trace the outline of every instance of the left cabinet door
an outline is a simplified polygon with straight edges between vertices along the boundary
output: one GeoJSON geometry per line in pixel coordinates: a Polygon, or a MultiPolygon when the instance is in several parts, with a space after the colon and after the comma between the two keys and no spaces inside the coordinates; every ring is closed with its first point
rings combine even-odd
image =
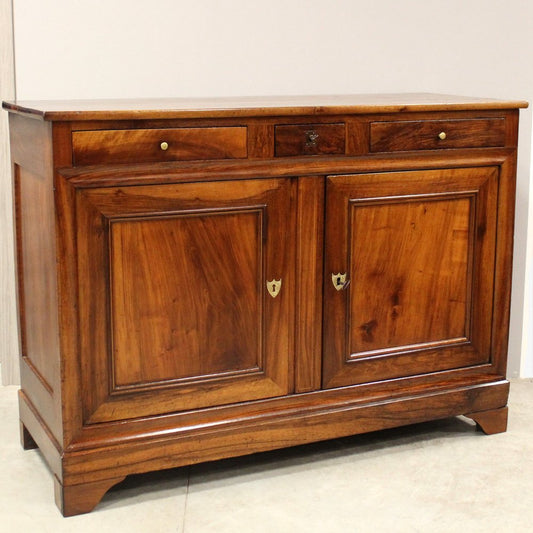
{"type": "Polygon", "coordinates": [[[284,395],[292,390],[290,367],[292,337],[294,248],[293,193],[291,179],[255,179],[249,180],[76,189],[76,204],[79,293],[80,356],[84,424],[174,412],[284,395]],[[266,283],[278,280],[271,296],[266,283]]]}

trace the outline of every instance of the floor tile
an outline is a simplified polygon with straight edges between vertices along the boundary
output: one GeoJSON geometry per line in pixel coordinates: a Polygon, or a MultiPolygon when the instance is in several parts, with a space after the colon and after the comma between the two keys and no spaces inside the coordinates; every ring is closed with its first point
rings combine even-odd
{"type": "Polygon", "coordinates": [[[458,533],[483,532],[513,533],[530,532],[533,520],[533,381],[516,381],[511,386],[509,430],[505,433],[488,437],[477,431],[471,420],[460,418],[437,421],[272,452],[131,477],[110,491],[91,514],[64,519],[54,505],[52,478],[38,451],[22,451],[18,437],[18,415],[15,387],[0,387],[0,519],[5,532],[105,532],[256,533],[405,532],[458,533]]]}
{"type": "Polygon", "coordinates": [[[92,513],[68,518],[62,517],[54,502],[53,478],[38,450],[25,451],[19,446],[18,411],[15,387],[0,387],[0,473],[0,531],[8,533],[82,533],[86,532],[97,533],[160,533],[178,531],[182,528],[185,506],[188,473],[186,468],[177,470],[152,473],[141,476],[131,476],[108,492],[92,513]]]}

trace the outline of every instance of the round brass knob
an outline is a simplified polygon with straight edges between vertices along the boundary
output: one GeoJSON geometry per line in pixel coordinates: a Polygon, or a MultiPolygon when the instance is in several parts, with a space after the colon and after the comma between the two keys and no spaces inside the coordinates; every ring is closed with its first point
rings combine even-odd
{"type": "Polygon", "coordinates": [[[441,140],[445,140],[447,136],[447,134],[443,131],[438,134],[438,138],[441,140]]]}
{"type": "Polygon", "coordinates": [[[161,150],[165,151],[166,150],[167,150],[169,146],[167,142],[163,141],[165,142],[161,142],[160,146],[161,150]]]}

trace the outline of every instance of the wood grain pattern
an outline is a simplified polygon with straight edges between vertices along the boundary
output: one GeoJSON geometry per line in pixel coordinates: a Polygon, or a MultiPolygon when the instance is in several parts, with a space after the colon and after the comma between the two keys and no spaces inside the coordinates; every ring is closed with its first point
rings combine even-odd
{"type": "MultiPolygon", "coordinates": [[[[468,413],[489,433],[503,430],[509,387],[505,378],[509,317],[518,110],[521,103],[410,95],[405,96],[304,98],[294,107],[282,107],[291,99],[243,100],[230,109],[227,100],[213,101],[209,108],[197,108],[200,101],[160,102],[148,107],[126,101],[108,110],[102,102],[74,105],[68,111],[58,103],[30,109],[17,105],[11,119],[16,191],[21,319],[26,357],[22,357],[22,389],[19,396],[22,444],[39,446],[55,477],[57,502],[65,515],[90,511],[109,487],[127,475],[262,451],[427,420],[468,413]],[[246,130],[243,159],[146,161],[146,152],[131,152],[118,163],[108,163],[105,142],[96,141],[91,166],[74,166],[73,138],[98,132],[129,132],[133,139],[153,139],[158,132],[173,130],[246,130]],[[427,150],[423,138],[416,151],[370,152],[370,123],[468,124],[477,121],[504,121],[504,146],[470,148],[479,142],[474,130],[464,129],[463,148],[427,150]],[[288,127],[291,135],[312,124],[320,128],[342,123],[345,153],[275,157],[275,129],[288,127]],[[330,273],[346,271],[352,281],[346,290],[336,291],[330,273]],[[266,281],[282,278],[282,288],[276,299],[267,294],[266,281]]],[[[198,143],[198,157],[210,155],[209,141],[198,143]]]]}
{"type": "Polygon", "coordinates": [[[296,324],[296,337],[295,390],[300,393],[320,388],[322,353],[322,329],[316,325],[322,323],[322,285],[324,217],[324,199],[325,193],[324,180],[314,177],[300,177],[298,181],[298,213],[297,272],[298,286],[296,304],[297,319],[296,324]]]}
{"type": "Polygon", "coordinates": [[[453,157],[446,151],[431,152],[403,153],[400,158],[391,153],[362,157],[342,157],[336,156],[320,157],[277,158],[273,160],[258,160],[183,162],[178,165],[171,163],[155,163],[148,168],[144,165],[122,165],[95,167],[61,168],[58,172],[71,184],[79,188],[157,184],[170,184],[178,182],[217,181],[222,178],[237,180],[245,180],[252,176],[260,176],[261,178],[305,176],[323,176],[334,173],[399,171],[407,169],[479,167],[480,166],[500,166],[514,156],[514,148],[488,148],[481,153],[470,150],[458,150],[453,152],[453,157]]]}
{"type": "MultiPolygon", "coordinates": [[[[2,230],[0,234],[0,251],[2,249],[0,265],[0,299],[3,311],[0,317],[0,349],[1,383],[5,385],[19,383],[19,368],[18,361],[19,349],[15,284],[14,232],[13,223],[13,183],[9,178],[12,171],[10,159],[8,117],[6,113],[0,113],[0,226],[2,230]]],[[[12,2],[5,0],[0,2],[0,100],[9,100],[15,98],[15,71],[14,66],[12,2]]]]}
{"type": "MultiPolygon", "coordinates": [[[[48,417],[47,411],[39,404],[34,404],[24,390],[20,390],[18,395],[19,399],[19,411],[20,421],[31,437],[32,440],[37,444],[51,471],[58,477],[62,477],[62,446],[52,433],[48,425],[49,418],[43,420],[41,413],[48,417]]],[[[31,382],[25,381],[25,377],[23,373],[21,376],[24,384],[28,383],[27,389],[31,386],[31,382]]]]}
{"type": "Polygon", "coordinates": [[[504,432],[507,430],[508,412],[508,407],[507,406],[496,409],[466,414],[464,415],[470,418],[476,422],[478,426],[485,434],[490,435],[504,432]]]}
{"type": "Polygon", "coordinates": [[[254,97],[138,99],[47,101],[3,102],[4,108],[12,112],[32,115],[47,120],[137,120],[146,119],[250,117],[289,116],[383,113],[397,113],[413,111],[445,111],[511,109],[527,107],[527,102],[426,93],[326,95],[254,97]]]}
{"type": "Polygon", "coordinates": [[[34,405],[38,405],[41,419],[46,422],[47,429],[58,441],[62,441],[61,384],[58,320],[57,279],[55,275],[56,258],[55,237],[55,224],[52,165],[51,125],[21,116],[10,116],[11,153],[13,162],[13,178],[15,202],[17,257],[17,293],[18,301],[21,357],[19,358],[21,382],[34,405]]]}
{"type": "Polygon", "coordinates": [[[258,123],[254,121],[248,124],[248,157],[251,159],[268,159],[274,157],[274,126],[268,123],[258,123]]]}
{"type": "Polygon", "coordinates": [[[325,155],[344,154],[345,150],[345,126],[342,122],[338,124],[312,124],[290,125],[281,125],[275,126],[275,147],[274,151],[276,157],[282,157],[304,155],[325,155]]]}
{"type": "Polygon", "coordinates": [[[370,145],[371,151],[376,152],[459,148],[496,147],[505,145],[505,119],[500,118],[484,119],[441,120],[382,122],[371,122],[370,127],[370,145]],[[444,139],[438,138],[441,133],[446,134],[444,139]]]}
{"type": "Polygon", "coordinates": [[[496,237],[496,210],[499,171],[494,168],[392,173],[332,177],[328,179],[326,224],[325,311],[324,386],[331,387],[425,372],[485,362],[491,359],[491,319],[488,311],[494,290],[493,272],[496,237]],[[331,281],[331,273],[347,272],[351,283],[347,290],[336,291],[331,281]]]}
{"type": "Polygon", "coordinates": [[[117,476],[179,466],[280,448],[430,420],[454,416],[460,413],[496,409],[506,404],[509,387],[508,382],[497,381],[481,384],[471,381],[469,385],[430,390],[405,396],[399,396],[393,401],[388,398],[375,398],[371,401],[358,402],[355,398],[340,400],[326,407],[294,411],[285,409],[271,417],[265,416],[225,424],[224,431],[218,431],[215,425],[204,426],[201,441],[194,432],[186,431],[166,437],[162,431],[148,440],[133,442],[123,441],[114,445],[104,452],[102,448],[94,446],[88,449],[69,453],[65,460],[65,473],[74,483],[96,481],[108,478],[113,471],[117,476]]]}
{"type": "Polygon", "coordinates": [[[496,355],[494,362],[496,371],[505,374],[507,370],[507,355],[509,340],[509,329],[511,298],[511,278],[507,273],[512,272],[513,252],[513,237],[516,189],[516,158],[509,158],[500,166],[499,193],[497,231],[498,253],[496,254],[494,266],[495,270],[495,288],[492,312],[493,320],[492,343],[493,350],[496,355]]]}
{"type": "Polygon", "coordinates": [[[472,258],[470,251],[471,222],[474,207],[472,197],[459,197],[452,199],[442,198],[368,204],[350,206],[351,242],[350,254],[353,276],[350,293],[349,350],[352,358],[368,352],[378,353],[395,346],[406,346],[429,342],[437,344],[441,341],[453,339],[463,341],[469,336],[470,303],[468,281],[472,258]]]}
{"type": "Polygon", "coordinates": [[[110,228],[111,297],[113,341],[114,389],[194,377],[205,377],[249,371],[260,372],[263,366],[262,308],[265,277],[263,270],[262,245],[265,220],[263,209],[245,209],[227,212],[205,211],[175,216],[114,220],[110,228]],[[141,325],[132,329],[131,324],[141,325]]]}
{"type": "MultiPolygon", "coordinates": [[[[81,369],[82,363],[79,356],[79,333],[81,325],[79,321],[78,269],[76,247],[76,212],[75,189],[55,172],[54,177],[54,193],[56,204],[56,229],[58,296],[59,308],[59,338],[62,370],[60,411],[62,415],[63,431],[61,442],[64,447],[68,446],[73,436],[81,431],[83,414],[81,397],[82,383],[81,369]]],[[[53,155],[55,168],[61,168],[72,164],[72,146],[71,123],[54,123],[52,130],[53,155]]]]}
{"type": "Polygon", "coordinates": [[[105,493],[113,486],[124,480],[125,476],[112,477],[114,478],[82,483],[75,485],[64,485],[56,478],[54,478],[54,489],[56,505],[64,516],[67,517],[87,513],[93,510],[95,506],[99,503],[105,493]]]}
{"type": "Polygon", "coordinates": [[[159,161],[243,158],[247,157],[247,132],[245,127],[220,127],[216,128],[184,128],[84,131],[73,131],[73,156],[75,165],[84,165],[108,163],[127,163],[132,161],[132,153],[136,162],[152,162],[159,161]],[[165,141],[167,148],[163,150],[160,145],[165,141]]]}
{"type": "Polygon", "coordinates": [[[53,200],[51,187],[45,176],[40,176],[17,166],[15,176],[19,199],[17,204],[19,223],[20,255],[20,305],[23,310],[21,325],[22,335],[22,356],[29,359],[29,363],[52,395],[57,383],[59,356],[57,336],[52,333],[58,331],[57,316],[52,310],[57,309],[57,287],[51,263],[55,261],[54,221],[51,217],[53,200]]]}
{"type": "Polygon", "coordinates": [[[346,121],[346,155],[364,155],[368,153],[370,145],[369,139],[370,131],[369,122],[358,117],[356,118],[351,118],[346,121]]]}
{"type": "Polygon", "coordinates": [[[291,386],[289,367],[292,338],[290,331],[291,294],[293,238],[290,184],[289,180],[250,180],[236,183],[190,184],[119,189],[89,189],[78,192],[78,248],[80,315],[82,323],[87,325],[81,333],[83,389],[85,421],[96,422],[189,409],[286,394],[291,386]],[[284,282],[279,296],[274,299],[266,294],[266,281],[281,278],[284,282]],[[146,393],[135,396],[126,393],[140,388],[146,393]]]}

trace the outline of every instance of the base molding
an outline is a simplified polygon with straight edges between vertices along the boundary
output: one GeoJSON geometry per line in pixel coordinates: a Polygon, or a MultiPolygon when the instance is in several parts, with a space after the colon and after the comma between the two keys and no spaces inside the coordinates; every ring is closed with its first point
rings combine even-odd
{"type": "MultiPolygon", "coordinates": [[[[486,376],[477,383],[440,385],[416,390],[410,389],[394,396],[354,397],[348,400],[345,391],[339,389],[338,401],[330,401],[326,407],[320,405],[321,393],[308,393],[309,401],[298,409],[290,408],[293,397],[286,397],[286,406],[273,413],[256,407],[249,416],[224,421],[224,409],[215,410],[210,423],[176,427],[169,425],[143,438],[132,439],[127,427],[134,420],[112,425],[116,430],[106,443],[91,446],[90,441],[63,450],[60,459],[60,471],[55,475],[56,501],[62,513],[67,516],[89,512],[96,506],[108,489],[129,475],[165,469],[277,449],[432,420],[442,419],[464,414],[474,420],[489,434],[505,430],[509,382],[500,378],[488,382],[486,376]]],[[[28,437],[40,419],[27,420],[34,410],[21,407],[21,421],[29,430],[28,437]]],[[[46,458],[50,445],[42,447],[40,443],[49,433],[42,427],[36,440],[46,458]]],[[[285,399],[274,400],[283,407],[285,399]]],[[[28,399],[20,394],[21,405],[28,399]]]]}
{"type": "Polygon", "coordinates": [[[490,435],[505,432],[507,428],[508,416],[508,407],[506,406],[501,408],[473,413],[465,414],[465,416],[475,421],[479,429],[481,429],[485,434],[490,435]]]}
{"type": "Polygon", "coordinates": [[[103,497],[106,492],[112,487],[125,479],[125,476],[119,477],[92,482],[73,485],[64,485],[54,476],[54,487],[55,501],[58,508],[65,517],[87,513],[93,510],[103,497]]]}

